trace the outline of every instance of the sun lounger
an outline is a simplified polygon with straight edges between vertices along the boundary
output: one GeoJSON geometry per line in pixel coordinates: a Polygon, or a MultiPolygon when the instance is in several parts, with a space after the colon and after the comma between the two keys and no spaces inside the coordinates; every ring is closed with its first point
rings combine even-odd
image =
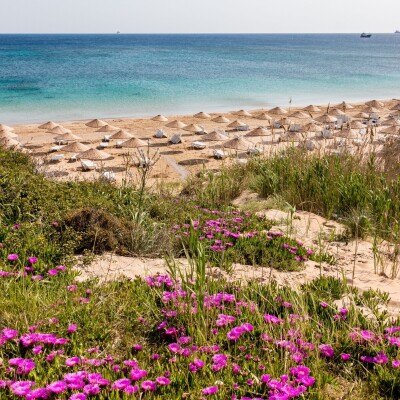
{"type": "Polygon", "coordinates": [[[153,137],[158,138],[166,138],[168,137],[164,130],[162,129],[158,129],[156,133],[153,136],[153,137]]]}
{"type": "Polygon", "coordinates": [[[213,152],[213,155],[215,159],[221,159],[225,158],[226,155],[225,154],[223,150],[219,149],[215,149],[213,152]]]}
{"type": "Polygon", "coordinates": [[[193,141],[191,145],[194,149],[203,149],[207,147],[207,144],[203,142],[199,141],[193,141]]]}
{"type": "Polygon", "coordinates": [[[181,143],[182,141],[181,135],[180,134],[176,134],[172,136],[170,140],[170,143],[175,144],[181,143]]]}
{"type": "Polygon", "coordinates": [[[247,151],[248,154],[251,155],[257,155],[262,153],[263,151],[263,150],[259,148],[253,147],[254,148],[249,148],[247,151]]]}
{"type": "Polygon", "coordinates": [[[115,147],[118,148],[122,148],[122,144],[125,142],[122,140],[120,140],[116,142],[115,147]]]}
{"type": "Polygon", "coordinates": [[[77,160],[77,154],[74,154],[76,155],[72,155],[69,159],[69,162],[76,162],[77,160]]]}
{"type": "Polygon", "coordinates": [[[51,157],[50,162],[54,163],[62,161],[64,159],[64,155],[62,154],[56,154],[51,157]]]}
{"type": "Polygon", "coordinates": [[[54,146],[48,150],[50,151],[48,152],[56,152],[60,151],[63,147],[62,145],[56,145],[58,146],[54,146]]]}
{"type": "Polygon", "coordinates": [[[116,180],[116,179],[115,175],[113,171],[105,171],[101,173],[101,177],[105,180],[106,180],[110,182],[115,182],[116,180]]]}
{"type": "Polygon", "coordinates": [[[98,149],[102,150],[103,149],[109,147],[109,143],[107,142],[101,142],[98,147],[98,149]]]}
{"type": "Polygon", "coordinates": [[[242,125],[240,126],[239,126],[235,129],[238,131],[248,131],[250,129],[249,125],[242,125]]]}
{"type": "Polygon", "coordinates": [[[328,129],[324,129],[322,133],[322,137],[326,139],[330,139],[333,138],[333,134],[332,130],[328,129]]]}
{"type": "Polygon", "coordinates": [[[109,142],[112,135],[104,135],[102,141],[103,142],[109,142]]]}
{"type": "Polygon", "coordinates": [[[89,160],[81,160],[81,166],[83,171],[95,170],[97,166],[95,163],[89,160]]]}

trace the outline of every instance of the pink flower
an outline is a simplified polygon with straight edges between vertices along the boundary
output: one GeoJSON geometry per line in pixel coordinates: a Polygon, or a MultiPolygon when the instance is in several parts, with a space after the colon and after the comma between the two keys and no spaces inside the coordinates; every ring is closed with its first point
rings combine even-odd
{"type": "Polygon", "coordinates": [[[334,352],[333,348],[329,345],[325,344],[321,344],[319,347],[320,350],[322,354],[323,355],[328,358],[330,358],[334,356],[334,352]]]}
{"type": "Polygon", "coordinates": [[[211,387],[207,387],[202,390],[202,394],[205,395],[211,395],[215,394],[218,390],[218,387],[216,386],[209,386],[211,387]]]}
{"type": "Polygon", "coordinates": [[[78,357],[70,357],[72,358],[68,358],[65,362],[65,364],[69,367],[71,367],[77,365],[81,363],[81,359],[78,357]]]}
{"type": "Polygon", "coordinates": [[[32,265],[36,263],[37,263],[38,259],[37,257],[29,257],[28,260],[28,262],[32,265]]]}
{"type": "Polygon", "coordinates": [[[52,383],[48,385],[47,385],[46,389],[50,392],[57,394],[61,393],[67,390],[67,385],[65,381],[56,381],[52,383]]]}
{"type": "Polygon", "coordinates": [[[399,368],[400,366],[400,360],[393,360],[392,363],[392,367],[395,368],[399,368]]]}
{"type": "Polygon", "coordinates": [[[47,271],[48,275],[53,276],[57,275],[58,274],[58,270],[56,269],[52,269],[47,271]]]}
{"type": "Polygon", "coordinates": [[[84,386],[83,390],[84,394],[89,396],[96,395],[101,391],[100,386],[97,384],[88,384],[84,386]]]}
{"type": "Polygon", "coordinates": [[[342,353],[341,355],[341,359],[344,361],[346,361],[350,359],[351,355],[346,353],[342,353]]]}
{"type": "Polygon", "coordinates": [[[147,375],[147,371],[145,370],[138,369],[134,369],[131,371],[130,378],[134,381],[135,381],[139,380],[143,378],[147,375]]]}
{"type": "Polygon", "coordinates": [[[14,261],[18,260],[19,256],[17,254],[11,253],[13,254],[9,254],[7,258],[10,261],[14,261]]]}
{"type": "Polygon", "coordinates": [[[84,394],[82,393],[76,393],[78,394],[74,394],[70,396],[69,400],[86,400],[87,398],[88,397],[84,394]]]}
{"type": "Polygon", "coordinates": [[[171,383],[170,379],[167,378],[162,376],[163,377],[157,377],[156,379],[156,383],[160,385],[161,386],[166,386],[170,384],[171,383]]]}
{"type": "Polygon", "coordinates": [[[72,333],[76,332],[77,328],[77,325],[75,324],[70,324],[67,329],[68,333],[72,333]]]}
{"type": "Polygon", "coordinates": [[[148,380],[142,382],[141,387],[144,391],[155,391],[157,388],[156,383],[152,381],[148,380]]]}

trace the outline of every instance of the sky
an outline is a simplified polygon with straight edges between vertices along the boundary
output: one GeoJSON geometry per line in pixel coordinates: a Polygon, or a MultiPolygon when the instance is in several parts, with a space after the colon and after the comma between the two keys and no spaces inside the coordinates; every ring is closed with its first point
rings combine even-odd
{"type": "Polygon", "coordinates": [[[0,14],[2,18],[0,33],[114,33],[118,30],[122,33],[309,33],[392,32],[400,27],[400,0],[382,0],[375,2],[368,0],[201,0],[0,0],[0,14]]]}

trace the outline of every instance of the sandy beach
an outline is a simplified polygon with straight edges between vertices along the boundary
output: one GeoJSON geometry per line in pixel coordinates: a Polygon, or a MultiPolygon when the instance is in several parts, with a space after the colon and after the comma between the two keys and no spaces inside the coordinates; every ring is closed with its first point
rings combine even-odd
{"type": "MultiPolygon", "coordinates": [[[[77,140],[91,148],[101,148],[112,157],[103,161],[95,161],[96,169],[88,171],[82,171],[80,160],[73,161],[73,157],[77,153],[63,152],[62,148],[55,152],[50,149],[57,145],[54,139],[57,135],[45,129],[38,129],[39,124],[18,125],[13,128],[19,142],[38,162],[42,171],[48,176],[64,180],[96,179],[105,171],[111,171],[117,182],[134,179],[135,171],[131,166],[137,162],[138,151],[134,148],[117,148],[117,140],[112,140],[106,143],[102,142],[106,135],[111,135],[120,129],[127,131],[136,138],[144,140],[150,145],[140,148],[146,152],[150,151],[150,157],[159,151],[159,159],[151,172],[151,183],[179,182],[204,169],[217,170],[228,163],[243,162],[250,156],[247,150],[254,147],[265,155],[271,155],[287,146],[305,145],[310,151],[333,151],[339,153],[375,150],[379,150],[385,141],[394,135],[381,134],[389,127],[383,121],[392,116],[398,118],[400,111],[393,110],[399,103],[395,100],[381,101],[379,108],[372,107],[368,110],[380,117],[372,143],[370,134],[365,134],[365,129],[352,129],[351,135],[340,135],[340,130],[332,129],[332,137],[324,138],[319,130],[335,124],[318,122],[328,109],[327,105],[319,106],[320,111],[306,111],[302,108],[285,109],[286,112],[279,110],[274,115],[274,111],[262,109],[243,112],[234,111],[222,114],[209,113],[211,118],[204,119],[189,115],[180,115],[166,116],[167,121],[155,121],[151,118],[106,119],[105,122],[112,127],[110,132],[98,132],[98,128],[92,128],[85,125],[89,121],[55,122],[81,138],[77,140]],[[179,128],[171,128],[166,125],[177,120],[187,126],[191,124],[199,125],[207,132],[224,131],[230,140],[241,135],[246,142],[245,146],[237,150],[224,147],[227,141],[202,141],[202,135],[179,128]],[[248,126],[248,131],[239,131],[228,126],[235,121],[239,121],[248,126]],[[214,158],[214,149],[223,149],[226,156],[223,160],[214,158]],[[288,137],[285,133],[290,124],[299,128],[299,133],[293,133],[288,137]],[[183,142],[173,145],[169,139],[176,134],[180,134],[183,142]],[[259,127],[264,127],[262,136],[253,136],[248,133],[259,127]],[[196,149],[191,145],[195,141],[201,141],[207,146],[203,149],[196,149]],[[318,129],[312,129],[307,132],[305,126],[314,120],[318,125],[318,129]],[[161,128],[166,134],[167,138],[158,138],[152,137],[161,128]],[[271,128],[274,124],[284,118],[283,128],[271,128]],[[220,123],[212,121],[221,114],[225,122],[220,123]],[[50,161],[54,155],[61,155],[62,161],[50,161]],[[260,119],[260,114],[264,114],[263,118],[270,119],[260,119]]],[[[371,106],[362,103],[349,105],[349,109],[344,108],[345,116],[352,122],[358,121],[365,124],[369,118],[360,118],[360,114],[371,106]]],[[[329,114],[333,119],[342,117],[343,105],[329,105],[329,114]]]]}

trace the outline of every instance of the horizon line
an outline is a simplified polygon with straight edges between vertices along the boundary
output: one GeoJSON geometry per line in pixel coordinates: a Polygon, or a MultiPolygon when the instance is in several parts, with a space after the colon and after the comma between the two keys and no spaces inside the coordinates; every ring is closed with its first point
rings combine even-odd
{"type": "MultiPolygon", "coordinates": [[[[352,34],[360,34],[360,31],[354,32],[121,32],[117,30],[112,32],[0,32],[0,35],[113,35],[117,34],[124,35],[313,35],[352,34]]],[[[379,32],[374,32],[368,31],[368,33],[375,34],[395,34],[397,31],[379,32]]]]}

